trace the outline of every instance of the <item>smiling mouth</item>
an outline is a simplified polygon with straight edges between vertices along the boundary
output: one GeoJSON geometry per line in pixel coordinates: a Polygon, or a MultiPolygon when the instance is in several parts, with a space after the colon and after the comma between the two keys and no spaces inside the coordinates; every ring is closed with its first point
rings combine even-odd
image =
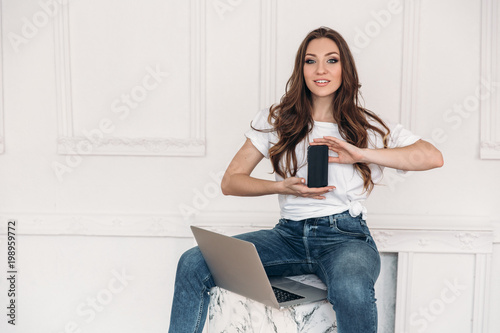
{"type": "Polygon", "coordinates": [[[314,80],[315,85],[318,87],[326,87],[330,82],[330,80],[321,79],[319,80],[314,80]]]}

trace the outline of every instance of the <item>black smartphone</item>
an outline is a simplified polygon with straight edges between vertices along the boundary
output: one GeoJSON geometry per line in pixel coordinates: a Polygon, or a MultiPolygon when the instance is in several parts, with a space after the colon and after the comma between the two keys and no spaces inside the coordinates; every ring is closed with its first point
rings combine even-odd
{"type": "Polygon", "coordinates": [[[311,188],[316,188],[328,186],[328,145],[309,145],[307,151],[308,175],[307,186],[311,188]]]}

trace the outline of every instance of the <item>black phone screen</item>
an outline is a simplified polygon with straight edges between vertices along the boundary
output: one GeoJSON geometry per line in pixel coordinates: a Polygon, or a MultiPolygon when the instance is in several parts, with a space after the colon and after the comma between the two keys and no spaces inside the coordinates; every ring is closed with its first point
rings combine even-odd
{"type": "Polygon", "coordinates": [[[313,188],[323,187],[328,186],[328,145],[309,145],[308,148],[307,153],[308,173],[307,186],[313,188]]]}

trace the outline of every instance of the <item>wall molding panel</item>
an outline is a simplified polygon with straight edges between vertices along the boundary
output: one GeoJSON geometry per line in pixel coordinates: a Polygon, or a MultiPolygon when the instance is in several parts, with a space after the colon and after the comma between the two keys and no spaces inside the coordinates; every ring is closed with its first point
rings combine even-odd
{"type": "Polygon", "coordinates": [[[409,332],[407,318],[410,318],[411,300],[411,294],[413,279],[413,263],[414,253],[406,252],[398,252],[397,291],[396,299],[403,300],[396,303],[397,304],[395,320],[395,332],[409,332]]]}
{"type": "Polygon", "coordinates": [[[266,108],[275,103],[278,99],[276,86],[277,76],[277,68],[276,64],[277,50],[277,0],[261,0],[261,11],[260,15],[261,23],[260,41],[261,45],[260,66],[260,109],[266,108]]]}
{"type": "Polygon", "coordinates": [[[71,60],[70,43],[71,45],[70,17],[69,13],[71,4],[61,7],[61,14],[55,17],[55,48],[58,128],[57,150],[59,154],[80,155],[137,155],[160,156],[204,156],[206,143],[205,136],[205,112],[206,104],[205,79],[206,75],[205,60],[206,44],[205,46],[206,6],[205,1],[199,0],[189,0],[189,16],[190,28],[188,33],[190,66],[189,71],[189,138],[168,137],[129,137],[108,135],[101,140],[92,140],[75,134],[73,118],[73,110],[71,60]]]}
{"type": "Polygon", "coordinates": [[[498,53],[500,33],[499,15],[500,6],[498,0],[482,0],[481,5],[481,63],[479,96],[480,102],[481,126],[481,138],[480,155],[482,159],[500,159],[500,67],[498,61],[498,53]]]}
{"type": "Polygon", "coordinates": [[[156,237],[161,236],[165,237],[190,238],[192,235],[189,227],[190,223],[179,214],[151,215],[152,214],[105,214],[101,213],[91,214],[48,214],[44,213],[36,214],[14,213],[5,213],[0,215],[2,223],[0,226],[0,234],[5,234],[7,225],[6,221],[13,219],[17,221],[17,233],[27,235],[44,236],[55,235],[60,236],[64,235],[79,236],[106,236],[117,237],[124,236],[147,237],[156,237]]]}
{"type": "Polygon", "coordinates": [[[490,289],[489,288],[491,280],[491,264],[492,254],[476,254],[476,261],[475,259],[476,267],[475,276],[476,276],[474,288],[474,302],[473,325],[472,332],[476,333],[489,332],[489,317],[488,313],[490,289]]]}
{"type": "MultiPolygon", "coordinates": [[[[397,296],[396,309],[395,324],[395,332],[415,332],[414,320],[417,314],[415,311],[411,311],[415,296],[412,290],[418,290],[426,287],[418,279],[414,270],[414,260],[420,254],[417,252],[398,251],[397,296]]],[[[472,323],[471,333],[481,333],[488,332],[489,315],[488,311],[490,288],[491,260],[492,254],[492,247],[490,243],[488,253],[481,253],[470,250],[469,255],[473,256],[473,261],[475,266],[473,285],[468,287],[472,288],[473,305],[470,320],[472,323]]],[[[433,251],[436,260],[442,252],[438,251],[433,251]]],[[[438,300],[432,300],[437,304],[438,300]]]]}
{"type": "Polygon", "coordinates": [[[420,13],[421,0],[409,0],[404,2],[403,33],[402,66],[401,99],[400,120],[401,124],[410,130],[415,130],[417,102],[417,92],[419,45],[420,13]]]}

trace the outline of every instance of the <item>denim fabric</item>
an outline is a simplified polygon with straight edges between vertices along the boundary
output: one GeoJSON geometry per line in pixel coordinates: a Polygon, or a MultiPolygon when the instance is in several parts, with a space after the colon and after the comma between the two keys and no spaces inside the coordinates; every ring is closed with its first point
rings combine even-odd
{"type": "MultiPolygon", "coordinates": [[[[334,215],[297,221],[285,219],[280,219],[278,224],[271,230],[263,230],[239,235],[234,237],[254,243],[268,276],[287,276],[305,274],[315,274],[328,286],[328,299],[336,313],[339,333],[369,333],[377,331],[377,312],[374,285],[380,271],[380,256],[366,223],[361,216],[353,217],[347,211],[334,215]]],[[[169,333],[197,333],[202,331],[207,314],[210,297],[209,290],[216,285],[197,246],[185,252],[179,261],[177,271],[169,333]]]]}

